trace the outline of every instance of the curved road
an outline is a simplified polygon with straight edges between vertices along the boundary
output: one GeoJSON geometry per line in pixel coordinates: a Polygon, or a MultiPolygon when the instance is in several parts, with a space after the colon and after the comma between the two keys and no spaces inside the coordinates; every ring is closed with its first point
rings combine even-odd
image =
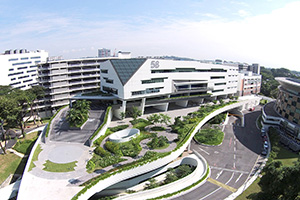
{"type": "Polygon", "coordinates": [[[239,119],[233,116],[230,116],[228,124],[222,128],[224,128],[225,135],[223,143],[219,146],[212,147],[196,144],[193,140],[191,144],[191,150],[202,155],[207,161],[211,169],[211,176],[203,185],[184,195],[172,199],[185,200],[212,200],[210,199],[219,200],[224,199],[234,192],[246,182],[255,172],[261,162],[264,158],[260,156],[262,145],[262,141],[259,130],[256,126],[256,120],[260,113],[260,106],[256,106],[256,111],[251,112],[247,111],[243,111],[245,118],[245,127],[240,127],[239,119]]]}

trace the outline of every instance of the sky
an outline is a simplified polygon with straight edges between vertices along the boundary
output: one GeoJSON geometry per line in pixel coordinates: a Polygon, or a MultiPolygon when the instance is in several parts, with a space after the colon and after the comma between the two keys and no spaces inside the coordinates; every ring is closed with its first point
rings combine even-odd
{"type": "Polygon", "coordinates": [[[0,0],[0,52],[10,49],[19,49],[24,48],[30,50],[44,49],[52,56],[62,56],[66,58],[92,57],[97,55],[97,48],[107,48],[116,51],[130,51],[133,57],[142,56],[178,56],[203,60],[220,59],[228,61],[244,62],[249,64],[258,63],[263,66],[275,68],[282,67],[292,70],[300,71],[300,62],[298,61],[300,44],[300,28],[299,24],[300,14],[300,1],[286,0],[171,0],[87,0],[83,1],[75,0],[34,0],[0,0]]]}

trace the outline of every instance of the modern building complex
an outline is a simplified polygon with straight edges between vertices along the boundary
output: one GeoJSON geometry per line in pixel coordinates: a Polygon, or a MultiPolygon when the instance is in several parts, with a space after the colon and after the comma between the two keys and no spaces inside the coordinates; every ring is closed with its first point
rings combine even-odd
{"type": "Polygon", "coordinates": [[[110,59],[100,64],[101,90],[111,94],[118,98],[119,107],[115,107],[114,114],[118,117],[121,112],[126,112],[128,108],[135,106],[139,108],[143,113],[147,107],[153,107],[160,110],[167,111],[169,107],[174,104],[178,106],[185,107],[192,103],[201,103],[206,99],[226,98],[230,96],[236,95],[238,84],[238,66],[231,66],[202,63],[198,61],[186,61],[167,59],[139,58],[132,59],[110,59]]]}
{"type": "Polygon", "coordinates": [[[287,142],[287,143],[293,150],[298,151],[300,150],[300,80],[291,78],[275,78],[280,83],[278,96],[276,101],[274,101],[266,105],[263,110],[263,122],[265,126],[276,126],[282,130],[284,134],[282,140],[287,142]]]}
{"type": "Polygon", "coordinates": [[[33,51],[29,51],[25,49],[21,49],[19,50],[8,50],[4,53],[0,55],[0,72],[1,76],[0,81],[0,85],[9,85],[15,88],[23,89],[27,89],[34,85],[38,84],[37,79],[37,64],[46,62],[48,57],[48,52],[41,50],[33,51]]]}

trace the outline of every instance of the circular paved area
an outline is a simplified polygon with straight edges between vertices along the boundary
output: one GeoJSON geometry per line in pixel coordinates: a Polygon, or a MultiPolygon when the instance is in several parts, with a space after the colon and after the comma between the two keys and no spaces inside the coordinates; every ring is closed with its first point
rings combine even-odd
{"type": "Polygon", "coordinates": [[[57,163],[69,163],[78,160],[84,152],[85,151],[81,148],[77,146],[69,145],[65,146],[59,146],[54,148],[50,151],[48,159],[52,162],[57,163]]]}

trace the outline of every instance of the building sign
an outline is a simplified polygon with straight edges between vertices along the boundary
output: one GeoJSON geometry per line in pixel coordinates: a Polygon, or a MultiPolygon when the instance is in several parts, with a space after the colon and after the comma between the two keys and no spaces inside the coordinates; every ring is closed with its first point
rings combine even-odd
{"type": "Polygon", "coordinates": [[[151,68],[159,68],[159,61],[151,61],[151,68]]]}

